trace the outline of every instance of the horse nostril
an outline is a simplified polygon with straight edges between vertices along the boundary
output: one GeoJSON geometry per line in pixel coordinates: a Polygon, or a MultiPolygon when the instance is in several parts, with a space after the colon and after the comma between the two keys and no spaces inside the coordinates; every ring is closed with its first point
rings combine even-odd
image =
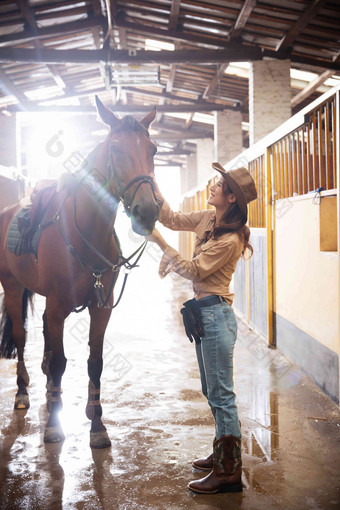
{"type": "Polygon", "coordinates": [[[134,207],[132,211],[132,215],[135,219],[136,218],[140,217],[140,209],[138,205],[134,206],[134,207]]]}

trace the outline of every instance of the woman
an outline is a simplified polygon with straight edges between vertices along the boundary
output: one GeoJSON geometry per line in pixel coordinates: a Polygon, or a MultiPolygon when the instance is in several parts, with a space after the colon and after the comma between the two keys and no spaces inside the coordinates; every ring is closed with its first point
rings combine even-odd
{"type": "Polygon", "coordinates": [[[216,209],[189,213],[174,213],[163,198],[159,217],[159,221],[172,230],[196,232],[196,239],[193,259],[189,261],[182,258],[176,250],[169,246],[156,228],[147,239],[156,243],[164,253],[160,265],[160,276],[164,278],[171,270],[192,281],[195,297],[195,305],[199,307],[204,332],[200,342],[196,342],[196,351],[203,393],[208,400],[215,422],[215,439],[213,445],[213,453],[208,458],[195,460],[192,464],[195,468],[211,472],[202,479],[190,482],[188,486],[191,490],[198,493],[235,492],[242,491],[241,474],[241,433],[233,384],[233,352],[237,334],[237,325],[232,305],[233,295],[229,290],[229,285],[238,261],[248,247],[252,255],[252,248],[249,243],[250,229],[246,226],[247,218],[247,204],[257,197],[255,183],[245,168],[240,168],[226,172],[218,162],[211,164],[222,175],[217,183],[211,187],[208,203],[216,209]]]}

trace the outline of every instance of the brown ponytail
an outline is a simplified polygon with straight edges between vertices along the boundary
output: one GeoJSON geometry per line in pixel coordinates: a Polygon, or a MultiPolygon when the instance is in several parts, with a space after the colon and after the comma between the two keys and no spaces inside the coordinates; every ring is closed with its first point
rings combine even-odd
{"type": "MultiPolygon", "coordinates": [[[[249,241],[250,237],[250,230],[246,223],[246,218],[242,214],[238,204],[235,202],[231,204],[231,205],[227,212],[222,216],[221,220],[221,224],[219,226],[215,226],[212,232],[212,238],[217,239],[221,236],[226,233],[236,232],[239,236],[244,245],[241,256],[246,261],[245,254],[247,249],[251,252],[247,260],[253,255],[253,248],[249,241]]],[[[226,195],[232,193],[227,184],[225,180],[223,182],[223,194],[226,195]]]]}

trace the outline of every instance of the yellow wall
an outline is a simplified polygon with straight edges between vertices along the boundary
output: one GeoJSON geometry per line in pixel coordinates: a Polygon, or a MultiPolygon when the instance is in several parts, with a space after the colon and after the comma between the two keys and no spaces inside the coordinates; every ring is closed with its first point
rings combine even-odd
{"type": "Polygon", "coordinates": [[[276,210],[282,212],[276,216],[275,250],[276,254],[276,313],[283,317],[335,352],[340,354],[338,330],[339,290],[338,291],[339,267],[338,252],[320,252],[320,241],[319,206],[312,203],[314,195],[305,195],[276,201],[276,210]]]}

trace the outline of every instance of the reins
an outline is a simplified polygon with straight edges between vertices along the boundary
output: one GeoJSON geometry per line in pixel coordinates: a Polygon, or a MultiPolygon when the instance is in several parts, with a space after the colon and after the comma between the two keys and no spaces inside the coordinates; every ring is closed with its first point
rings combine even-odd
{"type": "MultiPolygon", "coordinates": [[[[128,276],[131,270],[138,266],[139,261],[144,252],[148,241],[144,241],[128,258],[123,256],[119,239],[114,228],[113,230],[113,236],[117,246],[119,255],[116,263],[113,263],[102,254],[85,236],[81,231],[77,221],[76,200],[76,191],[73,192],[73,218],[75,230],[89,250],[97,256],[108,267],[101,269],[89,268],[95,280],[93,286],[97,301],[97,307],[107,309],[114,309],[119,303],[123,295],[126,285],[128,276]],[[112,306],[108,305],[115,282],[117,278],[116,274],[122,266],[125,268],[124,278],[119,296],[115,304],[112,306]],[[109,268],[113,272],[109,290],[105,297],[104,286],[101,280],[102,276],[109,268]],[[132,263],[132,259],[136,256],[138,257],[132,263]]],[[[150,184],[155,201],[158,205],[159,201],[156,196],[152,178],[148,175],[140,175],[131,180],[119,193],[119,201],[122,201],[126,213],[131,216],[131,206],[138,190],[143,183],[150,184]],[[125,194],[135,183],[138,183],[131,199],[127,205],[125,202],[125,194]]],[[[57,211],[51,219],[44,223],[38,224],[37,229],[41,231],[52,225],[56,225],[66,245],[67,250],[74,256],[81,269],[84,271],[87,265],[85,260],[77,252],[69,240],[64,230],[60,221],[60,214],[68,194],[65,194],[59,206],[57,211]]],[[[92,290],[90,288],[85,304],[73,310],[74,312],[79,313],[88,307],[92,290]]],[[[120,188],[113,166],[109,162],[108,167],[114,179],[116,187],[120,188]]],[[[44,216],[45,217],[53,202],[52,201],[44,216]]]]}

